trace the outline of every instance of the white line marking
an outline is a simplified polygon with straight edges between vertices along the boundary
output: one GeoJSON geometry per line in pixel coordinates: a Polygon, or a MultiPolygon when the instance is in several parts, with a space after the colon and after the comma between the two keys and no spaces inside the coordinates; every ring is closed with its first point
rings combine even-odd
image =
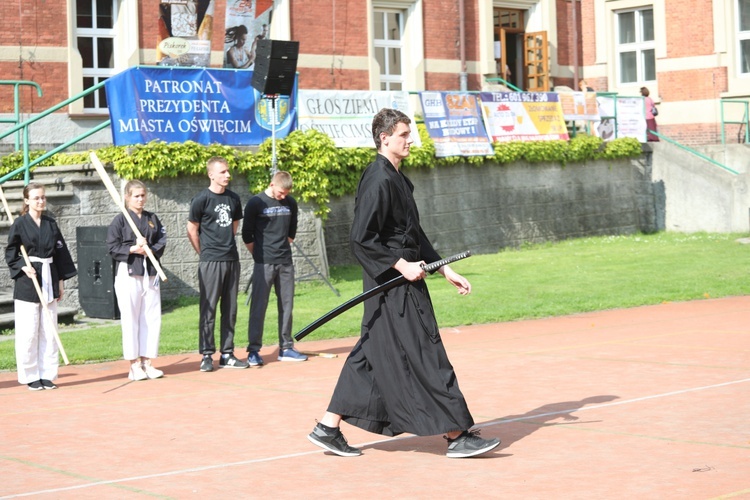
{"type": "MultiPolygon", "coordinates": [[[[98,486],[157,478],[231,467],[299,457],[322,453],[321,449],[311,451],[243,461],[197,467],[168,472],[102,481],[61,488],[42,490],[0,497],[2,499],[6,499],[68,491],[98,486]]],[[[686,389],[621,401],[594,405],[532,415],[475,425],[475,428],[483,428],[531,419],[591,410],[661,398],[733,385],[750,382],[750,378],[705,386],[686,389]]],[[[381,443],[414,438],[418,436],[404,436],[406,437],[383,439],[360,444],[359,446],[369,446],[381,443]]]]}

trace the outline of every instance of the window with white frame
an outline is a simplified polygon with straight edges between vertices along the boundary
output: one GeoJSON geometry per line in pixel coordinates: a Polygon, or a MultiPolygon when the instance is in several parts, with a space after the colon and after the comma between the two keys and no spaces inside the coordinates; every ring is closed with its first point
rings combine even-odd
{"type": "Polygon", "coordinates": [[[616,40],[617,68],[619,83],[624,84],[648,82],[656,80],[654,27],[653,8],[640,9],[616,12],[616,40]]]}
{"type": "Polygon", "coordinates": [[[750,0],[738,0],[738,31],[739,53],[739,70],[741,74],[750,74],[750,0]]]}
{"type": "Polygon", "coordinates": [[[374,51],[375,57],[380,67],[380,90],[404,90],[403,53],[404,16],[403,11],[383,9],[374,9],[374,51]]]}
{"type": "MultiPolygon", "coordinates": [[[[82,59],[83,90],[86,90],[104,81],[115,74],[114,54],[115,48],[114,44],[117,7],[117,0],[76,0],[76,29],[75,33],[77,47],[82,59]]],[[[107,107],[107,103],[104,87],[84,97],[84,111],[104,111],[107,107]]]]}

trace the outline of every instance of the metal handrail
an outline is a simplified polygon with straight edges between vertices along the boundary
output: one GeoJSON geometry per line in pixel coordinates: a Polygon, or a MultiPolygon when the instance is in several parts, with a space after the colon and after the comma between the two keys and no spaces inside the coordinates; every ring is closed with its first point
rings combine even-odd
{"type": "MultiPolygon", "coordinates": [[[[14,118],[0,118],[0,123],[10,123],[16,125],[19,123],[20,119],[19,90],[20,86],[25,85],[36,87],[39,98],[42,96],[42,89],[36,82],[21,80],[0,80],[0,85],[14,85],[14,118]]],[[[20,145],[20,131],[17,131],[15,141],[15,149],[18,150],[20,145]]]]}
{"type": "Polygon", "coordinates": [[[523,90],[515,86],[506,80],[502,78],[498,77],[495,77],[491,78],[485,78],[485,81],[492,83],[493,82],[498,82],[511,89],[516,92],[523,92],[523,90]]]}
{"type": "Polygon", "coordinates": [[[724,99],[722,98],[720,101],[721,129],[722,144],[726,145],[725,134],[725,124],[737,124],[744,125],[745,129],[745,143],[750,142],[750,118],[749,109],[750,105],[749,101],[724,99]],[[740,121],[725,120],[724,103],[729,104],[739,104],[743,105],[744,109],[743,119],[740,121]]]}
{"type": "MultiPolygon", "coordinates": [[[[25,185],[30,181],[30,169],[56,153],[110,125],[111,120],[107,120],[98,126],[61,145],[32,161],[29,160],[29,126],[58,110],[100,89],[107,82],[103,81],[67,99],[29,119],[19,124],[0,134],[0,140],[8,136],[13,133],[22,133],[23,137],[23,166],[15,170],[15,171],[0,178],[1,183],[23,171],[25,185]]],[[[20,145],[16,144],[16,151],[18,151],[20,145]]]]}
{"type": "Polygon", "coordinates": [[[664,135],[653,130],[647,129],[647,133],[654,135],[696,156],[735,175],[739,175],[740,173],[707,156],[664,135]]]}

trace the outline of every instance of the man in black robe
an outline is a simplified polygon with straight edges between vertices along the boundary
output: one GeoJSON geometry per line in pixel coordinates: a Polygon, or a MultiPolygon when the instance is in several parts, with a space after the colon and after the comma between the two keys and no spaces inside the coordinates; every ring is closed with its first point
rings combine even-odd
{"type": "MultiPolygon", "coordinates": [[[[341,456],[358,456],[362,451],[348,445],[339,428],[341,420],[371,432],[392,436],[405,432],[421,436],[444,434],[449,442],[447,456],[454,458],[474,456],[487,452],[499,445],[499,439],[485,440],[469,430],[474,424],[442,342],[421,265],[441,259],[421,229],[411,181],[399,170],[401,161],[408,156],[411,143],[410,118],[400,111],[384,108],[373,118],[372,131],[378,155],[362,174],[357,190],[350,242],[353,253],[363,268],[363,286],[366,291],[401,274],[408,279],[406,283],[365,301],[361,336],[345,363],[327,411],[308,438],[314,444],[341,456]]],[[[471,292],[471,284],[446,265],[438,270],[463,296],[471,292]]]]}

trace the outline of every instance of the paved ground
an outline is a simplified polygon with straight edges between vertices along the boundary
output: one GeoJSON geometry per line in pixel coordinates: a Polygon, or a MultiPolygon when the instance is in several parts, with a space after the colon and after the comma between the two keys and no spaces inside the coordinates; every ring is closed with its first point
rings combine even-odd
{"type": "Polygon", "coordinates": [[[0,373],[0,496],[74,499],[268,497],[293,498],[566,498],[588,499],[677,498],[681,499],[750,498],[750,296],[575,315],[561,318],[444,329],[443,338],[471,409],[484,437],[499,437],[504,443],[494,452],[475,459],[449,459],[444,456],[446,444],[441,436],[385,438],[344,426],[349,442],[364,449],[363,457],[339,458],[312,446],[305,437],[324,410],[342,364],[355,339],[299,343],[303,350],[339,353],[335,360],[316,357],[305,363],[278,363],[273,348],[261,351],[268,363],[264,368],[198,373],[198,354],[161,357],[155,364],[167,373],[163,380],[128,382],[126,362],[61,367],[60,390],[34,393],[16,383],[14,373],[0,373]]]}

